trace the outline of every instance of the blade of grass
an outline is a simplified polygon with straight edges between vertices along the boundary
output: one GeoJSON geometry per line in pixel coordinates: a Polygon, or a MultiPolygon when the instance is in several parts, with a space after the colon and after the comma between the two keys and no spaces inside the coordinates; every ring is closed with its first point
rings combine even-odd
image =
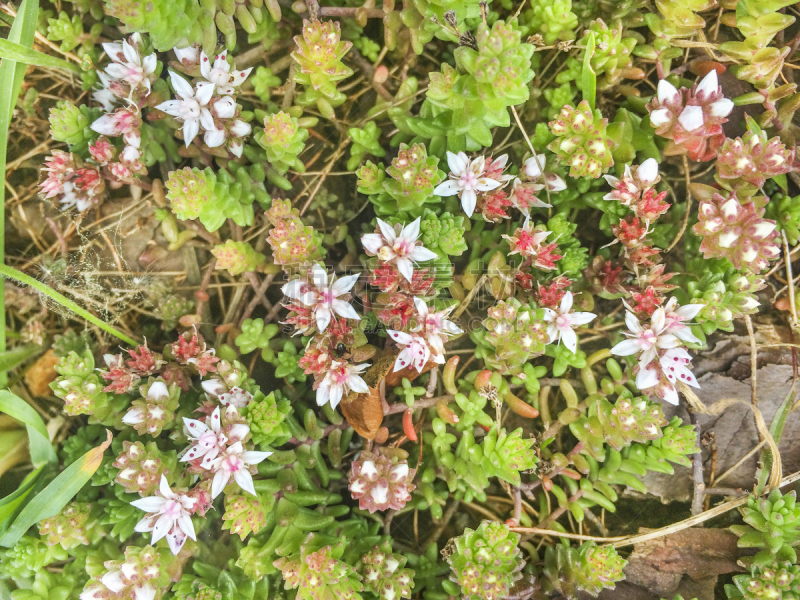
{"type": "Polygon", "coordinates": [[[27,498],[35,489],[40,477],[44,471],[46,465],[43,465],[30,473],[23,481],[19,488],[0,500],[0,532],[5,531],[11,522],[14,515],[27,498]]]}
{"type": "Polygon", "coordinates": [[[48,485],[29,502],[0,539],[0,546],[12,548],[30,527],[41,520],[52,517],[59,513],[62,509],[90,479],[102,462],[104,451],[110,446],[112,439],[111,431],[107,431],[107,440],[99,446],[90,450],[61,473],[48,485]]]}
{"type": "Polygon", "coordinates": [[[20,365],[43,350],[43,347],[37,344],[31,344],[22,346],[4,352],[0,352],[0,371],[8,371],[20,365]]]}
{"type": "Polygon", "coordinates": [[[77,65],[56,57],[48,55],[31,48],[0,38],[0,58],[14,61],[28,65],[68,70],[77,73],[81,73],[81,68],[77,65]]]}
{"type": "Polygon", "coordinates": [[[590,32],[586,39],[586,43],[581,80],[581,86],[583,99],[587,101],[594,112],[596,103],[596,75],[591,66],[591,60],[594,56],[596,44],[594,32],[590,32]]]}
{"type": "MultiPolygon", "coordinates": [[[[0,171],[4,183],[6,178],[6,165],[8,145],[8,132],[11,116],[22,86],[26,65],[10,60],[3,60],[0,66],[0,171]]],[[[7,38],[8,41],[27,47],[32,47],[35,35],[39,9],[38,0],[23,0],[7,38]]],[[[5,184],[0,186],[0,265],[5,263],[5,184]]],[[[6,327],[4,286],[0,286],[0,352],[6,351],[6,327]]],[[[8,382],[6,371],[1,371],[0,376],[0,388],[5,388],[8,382]]]]}
{"type": "Polygon", "coordinates": [[[44,422],[38,413],[26,402],[8,390],[0,390],[0,411],[12,417],[25,424],[28,430],[31,457],[31,461],[35,467],[46,462],[56,463],[57,458],[53,448],[44,422]]]}
{"type": "Polygon", "coordinates": [[[13,268],[6,265],[0,265],[0,275],[14,279],[31,287],[44,294],[66,308],[110,334],[130,345],[135,346],[139,343],[130,337],[93,315],[73,301],[41,282],[13,268]]]}

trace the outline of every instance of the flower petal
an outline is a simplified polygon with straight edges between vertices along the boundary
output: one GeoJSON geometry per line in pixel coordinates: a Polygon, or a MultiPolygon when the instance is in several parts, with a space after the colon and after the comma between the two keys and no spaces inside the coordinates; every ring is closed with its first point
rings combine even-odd
{"type": "Polygon", "coordinates": [[[611,350],[611,354],[618,356],[627,356],[635,354],[639,351],[640,347],[638,340],[634,339],[628,339],[616,344],[611,350]]]}
{"type": "Polygon", "coordinates": [[[169,72],[171,82],[176,94],[185,99],[189,99],[194,98],[194,91],[189,83],[175,72],[171,70],[169,72]]]}
{"type": "Polygon", "coordinates": [[[217,497],[224,489],[227,484],[230,477],[230,472],[221,469],[216,472],[212,482],[212,486],[211,491],[212,499],[217,497]]]}
{"type": "Polygon", "coordinates": [[[199,132],[199,121],[195,119],[185,120],[183,127],[185,146],[188,147],[197,135],[199,132]]]}
{"type": "Polygon", "coordinates": [[[364,234],[361,239],[362,245],[367,253],[375,256],[384,245],[384,237],[380,234],[372,233],[370,234],[364,234]]]}
{"type": "Polygon", "coordinates": [[[240,469],[233,474],[234,479],[241,489],[255,496],[256,494],[253,483],[252,475],[245,469],[240,469]]]}
{"type": "Polygon", "coordinates": [[[418,240],[420,229],[421,217],[417,217],[413,222],[403,228],[401,235],[403,238],[410,242],[418,240]]]}
{"type": "Polygon", "coordinates": [[[472,217],[474,212],[477,200],[477,197],[474,191],[470,190],[466,190],[461,194],[461,199],[462,207],[468,217],[472,217]]]}
{"type": "Polygon", "coordinates": [[[324,332],[329,324],[332,317],[330,310],[324,307],[318,307],[315,313],[316,326],[319,332],[324,332]]]}
{"type": "Polygon", "coordinates": [[[408,256],[414,261],[419,262],[423,262],[437,258],[438,255],[434,252],[428,249],[421,246],[417,246],[410,252],[408,256]]]}
{"type": "Polygon", "coordinates": [[[399,271],[408,282],[412,282],[413,278],[413,265],[412,261],[408,258],[397,258],[395,263],[399,271]]]}
{"type": "Polygon", "coordinates": [[[589,312],[575,312],[570,314],[571,323],[573,327],[582,325],[586,324],[590,322],[596,318],[596,314],[589,312]]]}
{"type": "Polygon", "coordinates": [[[332,307],[334,312],[339,315],[345,318],[349,319],[360,320],[361,318],[350,303],[342,300],[333,300],[332,307]]]}
{"type": "Polygon", "coordinates": [[[657,91],[658,101],[662,104],[666,102],[677,102],[680,98],[680,92],[671,83],[664,79],[661,79],[658,84],[657,91]]]}
{"type": "Polygon", "coordinates": [[[565,329],[561,329],[560,333],[561,333],[560,339],[569,350],[574,354],[575,354],[577,347],[577,336],[575,332],[570,328],[565,329]]]}
{"type": "Polygon", "coordinates": [[[162,509],[167,500],[164,498],[156,496],[152,496],[135,500],[130,503],[133,506],[147,513],[156,513],[162,509]]]}
{"type": "Polygon", "coordinates": [[[334,296],[340,296],[348,292],[353,287],[360,277],[360,274],[354,274],[352,275],[344,276],[339,278],[335,281],[330,286],[334,296]]]}
{"type": "Polygon", "coordinates": [[[387,330],[388,335],[397,343],[401,345],[407,345],[411,343],[413,339],[411,335],[401,331],[391,330],[387,330]]]}
{"type": "Polygon", "coordinates": [[[377,224],[383,236],[390,246],[391,246],[396,239],[396,233],[394,229],[391,225],[380,219],[377,219],[377,224]]]}
{"type": "Polygon", "coordinates": [[[435,195],[447,197],[452,196],[458,194],[462,190],[462,186],[458,181],[452,180],[448,180],[441,183],[435,187],[433,193],[435,195]]]}
{"type": "Polygon", "coordinates": [[[249,465],[255,465],[260,463],[271,455],[273,454],[273,452],[263,451],[246,451],[241,454],[242,461],[249,465]]]}

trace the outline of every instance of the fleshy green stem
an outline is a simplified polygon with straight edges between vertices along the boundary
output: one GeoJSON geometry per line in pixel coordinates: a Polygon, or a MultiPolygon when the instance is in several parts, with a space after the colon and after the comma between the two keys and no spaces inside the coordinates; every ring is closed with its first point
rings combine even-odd
{"type": "Polygon", "coordinates": [[[13,268],[6,265],[0,265],[0,275],[11,278],[30,286],[52,299],[64,307],[110,334],[130,345],[136,346],[138,342],[92,314],[68,298],[41,282],[13,268]]]}

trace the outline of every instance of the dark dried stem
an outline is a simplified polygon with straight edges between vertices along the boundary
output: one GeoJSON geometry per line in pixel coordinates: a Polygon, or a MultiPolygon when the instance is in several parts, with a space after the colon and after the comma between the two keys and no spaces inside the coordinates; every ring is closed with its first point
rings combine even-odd
{"type": "Polygon", "coordinates": [[[427,548],[431,543],[436,543],[446,527],[457,511],[461,502],[455,499],[445,512],[440,522],[430,536],[423,544],[423,548],[427,548]]]}
{"type": "MultiPolygon", "coordinates": [[[[692,455],[693,497],[691,507],[692,515],[700,514],[703,510],[704,497],[706,488],[705,489],[702,459],[702,450],[692,455]]],[[[697,417],[695,413],[690,410],[690,418],[696,430],[697,442],[697,447],[701,449],[701,430],[697,422],[697,417]]]]}
{"type": "Polygon", "coordinates": [[[68,256],[68,245],[66,240],[61,230],[52,218],[46,216],[46,221],[48,225],[51,229],[55,235],[58,241],[60,248],[60,253],[63,259],[68,256]]]}
{"type": "Polygon", "coordinates": [[[514,507],[513,512],[512,518],[517,526],[520,522],[520,519],[522,510],[521,491],[519,487],[514,487],[512,492],[513,506],[514,507]]]}
{"type": "Polygon", "coordinates": [[[353,18],[360,14],[366,14],[367,18],[384,18],[386,14],[383,9],[379,8],[349,7],[319,7],[319,17],[348,17],[353,18]]]}
{"type": "MultiPolygon", "coordinates": [[[[537,528],[545,528],[549,523],[553,522],[559,518],[567,509],[567,505],[558,508],[551,513],[543,520],[537,524],[537,528]]],[[[568,503],[577,501],[583,494],[583,490],[579,490],[568,499],[568,503]]]]}
{"type": "MultiPolygon", "coordinates": [[[[256,289],[254,298],[250,302],[244,312],[239,322],[239,328],[245,320],[248,319],[257,306],[262,300],[263,296],[267,289],[274,279],[275,275],[270,273],[264,280],[258,288],[256,289]]],[[[271,307],[271,311],[277,312],[276,309],[280,307],[280,303],[271,307]]]]}
{"type": "MultiPolygon", "coordinates": [[[[428,398],[415,401],[413,407],[414,410],[422,410],[433,407],[440,401],[452,402],[454,399],[454,395],[444,395],[436,397],[428,398]]],[[[396,414],[404,412],[409,407],[403,402],[396,402],[388,407],[385,411],[384,415],[396,414]]]]}
{"type": "Polygon", "coordinates": [[[210,280],[217,263],[217,258],[213,258],[208,265],[196,294],[198,301],[196,309],[196,313],[198,316],[202,316],[203,309],[205,305],[204,295],[210,284],[210,280]]]}
{"type": "Polygon", "coordinates": [[[267,282],[267,287],[264,287],[264,282],[260,282],[255,272],[248,271],[244,273],[245,277],[247,278],[255,292],[255,296],[252,301],[255,302],[260,302],[268,311],[272,309],[272,304],[265,296],[266,290],[271,282],[268,277],[263,281],[267,282]]]}
{"type": "Polygon", "coordinates": [[[354,62],[360,71],[362,71],[374,90],[386,101],[391,102],[394,100],[394,96],[380,83],[379,83],[374,80],[375,68],[361,53],[354,48],[352,48],[347,57],[354,62]]]}

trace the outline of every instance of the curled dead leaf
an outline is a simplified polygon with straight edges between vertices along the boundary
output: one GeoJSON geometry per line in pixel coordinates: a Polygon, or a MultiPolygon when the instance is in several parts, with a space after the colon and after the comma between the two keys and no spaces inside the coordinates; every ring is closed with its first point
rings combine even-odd
{"type": "Polygon", "coordinates": [[[403,378],[413,381],[421,374],[427,372],[437,364],[430,360],[423,368],[421,373],[407,367],[398,371],[393,371],[396,354],[387,354],[376,360],[370,368],[364,373],[363,378],[369,388],[369,393],[357,393],[352,391],[341,401],[340,406],[344,416],[352,428],[361,436],[367,439],[374,439],[383,421],[384,411],[380,396],[380,388],[381,382],[390,387],[401,385],[403,378]]]}
{"type": "Polygon", "coordinates": [[[37,360],[26,372],[24,378],[26,385],[33,396],[40,397],[50,396],[52,392],[49,385],[58,376],[54,366],[59,363],[59,358],[55,354],[51,348],[37,360]]]}

